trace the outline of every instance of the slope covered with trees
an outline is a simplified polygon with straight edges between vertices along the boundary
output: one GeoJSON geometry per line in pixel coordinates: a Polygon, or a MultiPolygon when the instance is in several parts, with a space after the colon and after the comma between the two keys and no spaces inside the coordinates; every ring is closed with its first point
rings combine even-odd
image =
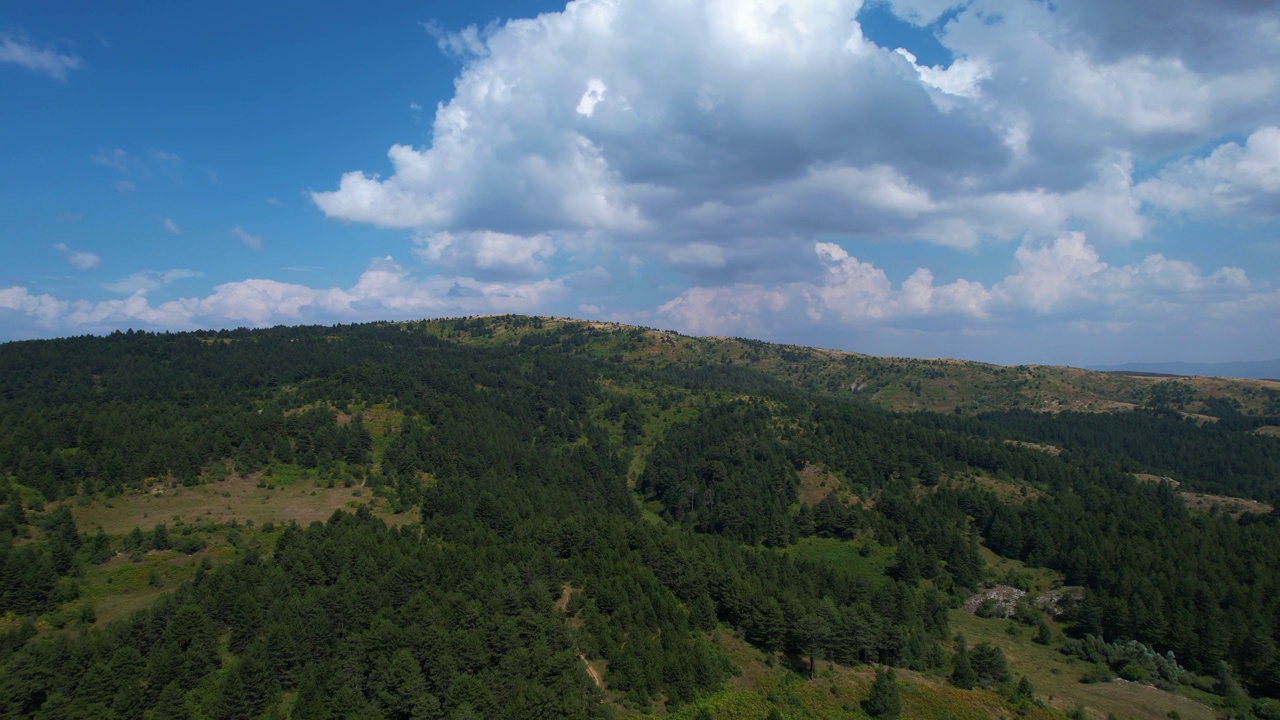
{"type": "MultiPolygon", "coordinates": [[[[1137,483],[1133,470],[1166,470],[1215,490],[1272,498],[1280,481],[1279,440],[1249,433],[1270,419],[1240,415],[1208,427],[1157,414],[1133,416],[893,414],[816,379],[822,352],[729,341],[697,359],[670,353],[691,339],[632,328],[505,317],[412,323],[157,335],[140,333],[0,345],[0,613],[0,717],[367,717],[371,718],[606,717],[618,711],[672,711],[718,691],[738,671],[719,635],[728,632],[810,674],[821,663],[890,665],[947,682],[977,662],[1013,708],[1035,698],[986,646],[971,649],[954,639],[947,612],[979,588],[987,572],[980,548],[1061,573],[1084,593],[1059,619],[1080,635],[1138,642],[1207,677],[1227,671],[1240,692],[1280,696],[1280,523],[1273,517],[1192,514],[1166,485],[1137,483]],[[49,625],[70,605],[86,608],[81,627],[93,626],[92,605],[76,599],[88,570],[176,547],[198,554],[206,541],[189,527],[175,537],[152,518],[122,537],[75,525],[76,502],[283,469],[377,493],[416,521],[391,528],[364,509],[307,526],[261,531],[268,544],[227,543],[186,582],[126,619],[81,632],[49,625]],[[1218,477],[1193,458],[1143,444],[1164,422],[1201,454],[1250,452],[1218,477]],[[888,555],[885,573],[796,554],[800,542],[888,555]],[[802,501],[802,484],[820,473],[835,485],[802,501]],[[1011,441],[1055,442],[1067,450],[1053,455],[1011,441]]],[[[897,680],[880,672],[874,698],[848,711],[890,717],[897,680]]]]}

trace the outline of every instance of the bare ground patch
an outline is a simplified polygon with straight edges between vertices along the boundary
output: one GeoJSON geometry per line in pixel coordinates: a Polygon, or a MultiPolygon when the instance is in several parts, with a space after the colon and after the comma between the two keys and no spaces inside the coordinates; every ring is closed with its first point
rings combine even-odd
{"type": "Polygon", "coordinates": [[[1183,501],[1191,511],[1209,513],[1216,507],[1237,519],[1246,514],[1257,514],[1264,515],[1271,514],[1274,510],[1272,506],[1268,504],[1248,499],[1217,495],[1188,492],[1180,492],[1183,501]]]}
{"type": "Polygon", "coordinates": [[[804,505],[816,506],[841,487],[841,481],[836,475],[816,465],[806,465],[799,473],[800,482],[799,495],[799,502],[804,505]]]}
{"type": "Polygon", "coordinates": [[[293,521],[303,525],[326,520],[337,510],[351,511],[358,506],[367,504],[389,524],[404,524],[416,520],[416,513],[409,512],[393,515],[386,510],[385,503],[363,488],[317,487],[314,482],[300,482],[272,489],[259,486],[256,474],[192,487],[155,487],[149,492],[71,504],[71,509],[78,527],[88,531],[100,526],[107,534],[120,535],[137,528],[149,529],[159,523],[227,523],[233,520],[241,524],[251,521],[257,524],[293,521]]]}
{"type": "Polygon", "coordinates": [[[1170,483],[1175,490],[1181,485],[1178,481],[1168,477],[1144,473],[1133,473],[1133,477],[1141,483],[1170,483]]]}
{"type": "Polygon", "coordinates": [[[1007,444],[1043,452],[1052,455],[1057,456],[1062,453],[1062,449],[1052,445],[1013,440],[1008,440],[1007,444]]]}

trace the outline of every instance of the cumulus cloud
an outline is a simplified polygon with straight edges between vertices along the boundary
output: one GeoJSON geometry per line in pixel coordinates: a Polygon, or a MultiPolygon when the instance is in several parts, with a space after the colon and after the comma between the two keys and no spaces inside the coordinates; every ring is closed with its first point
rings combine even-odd
{"type": "Polygon", "coordinates": [[[100,257],[96,254],[92,252],[75,250],[62,243],[53,244],[54,247],[68,264],[80,270],[85,271],[95,269],[100,263],[100,257]]]}
{"type": "Polygon", "coordinates": [[[945,318],[964,331],[1040,323],[1045,317],[1114,323],[1170,312],[1199,314],[1254,298],[1267,298],[1266,289],[1251,282],[1242,268],[1223,267],[1207,275],[1190,263],[1151,253],[1138,264],[1116,266],[1106,263],[1082,233],[1068,233],[1045,243],[1026,242],[1015,251],[1011,273],[989,287],[963,278],[938,285],[930,268],[919,268],[896,286],[884,270],[853,256],[835,243],[816,243],[812,249],[823,269],[817,278],[772,286],[742,283],[718,287],[694,287],[658,307],[658,314],[687,332],[708,334],[777,334],[780,329],[800,325],[853,328],[930,326],[945,318]]]}
{"type": "Polygon", "coordinates": [[[1223,143],[1203,158],[1185,158],[1163,168],[1156,177],[1140,184],[1137,189],[1137,195],[1153,205],[1168,211],[1216,215],[1221,217],[1280,218],[1280,127],[1268,126],[1257,130],[1248,137],[1243,146],[1234,142],[1223,143]]]}
{"type": "Polygon", "coordinates": [[[59,299],[48,294],[34,294],[22,285],[0,289],[0,313],[28,319],[44,330],[62,333],[96,332],[127,326],[177,330],[241,325],[266,326],[282,323],[317,322],[347,322],[377,319],[502,312],[535,312],[563,296],[565,289],[560,281],[544,280],[525,282],[487,282],[465,277],[435,276],[419,280],[389,257],[371,262],[352,287],[324,289],[266,279],[251,279],[219,285],[207,296],[183,298],[152,305],[146,292],[166,283],[198,275],[189,270],[172,270],[159,273],[139,273],[111,286],[115,292],[133,291],[127,298],[95,302],[59,299]]]}
{"type": "Polygon", "coordinates": [[[230,232],[231,236],[237,239],[246,247],[253,250],[261,251],[264,245],[263,238],[259,235],[249,233],[239,226],[234,226],[230,232]]]}
{"type": "MultiPolygon", "coordinates": [[[[684,273],[697,281],[750,280],[772,273],[798,275],[804,249],[819,239],[922,241],[963,248],[1085,231],[1095,243],[1130,243],[1149,238],[1154,225],[1135,186],[1134,166],[1151,167],[1223,133],[1256,130],[1258,120],[1272,115],[1280,83],[1280,62],[1245,62],[1273,57],[1280,34],[1250,31],[1260,44],[1233,62],[1199,62],[1192,34],[1201,15],[1222,44],[1239,22],[1270,23],[1274,12],[1230,12],[1221,19],[1193,0],[1162,16],[1180,39],[1125,48],[1087,32],[1092,3],[1065,3],[1061,13],[1036,0],[894,0],[891,11],[930,30],[955,59],[944,65],[922,65],[908,49],[877,46],[858,23],[861,0],[659,0],[643,3],[579,0],[558,13],[454,32],[430,26],[442,50],[463,63],[452,100],[438,105],[429,146],[392,145],[388,171],[356,170],[342,174],[335,189],[311,193],[312,201],[330,218],[415,231],[420,257],[433,262],[475,262],[495,236],[550,238],[558,249],[577,242],[585,262],[628,256],[684,273]]],[[[550,256],[516,254],[514,264],[535,273],[550,256]]],[[[1130,8],[1108,11],[1108,18],[1136,22],[1143,16],[1130,8]]]]}
{"type": "Polygon", "coordinates": [[[82,59],[78,56],[35,45],[23,39],[6,34],[0,34],[0,63],[16,64],[29,70],[47,75],[52,78],[65,81],[68,73],[82,66],[82,59]]]}
{"type": "Polygon", "coordinates": [[[422,235],[415,239],[414,255],[426,263],[481,276],[510,276],[543,274],[548,270],[544,261],[557,251],[549,235],[541,234],[527,237],[487,231],[457,233],[444,232],[422,235]]]}

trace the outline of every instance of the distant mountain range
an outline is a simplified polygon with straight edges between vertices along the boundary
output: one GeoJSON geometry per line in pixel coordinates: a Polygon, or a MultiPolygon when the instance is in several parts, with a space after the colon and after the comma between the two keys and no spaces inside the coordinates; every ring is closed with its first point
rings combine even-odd
{"type": "Polygon", "coordinates": [[[1280,379],[1280,359],[1273,360],[1242,362],[1207,363],[1191,363],[1179,362],[1133,363],[1111,366],[1095,366],[1087,369],[1108,372],[1145,373],[1191,376],[1208,376],[1228,378],[1263,379],[1280,379]]]}

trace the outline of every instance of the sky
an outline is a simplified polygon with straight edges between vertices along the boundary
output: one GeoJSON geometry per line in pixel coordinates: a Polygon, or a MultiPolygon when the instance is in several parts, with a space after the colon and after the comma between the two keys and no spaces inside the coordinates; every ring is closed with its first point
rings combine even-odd
{"type": "Polygon", "coordinates": [[[659,0],[336,2],[105,3],[94,0],[7,0],[0,16],[0,341],[112,332],[342,323],[513,312],[615,321],[702,335],[738,336],[887,355],[1082,365],[1153,361],[1219,362],[1280,358],[1280,4],[1271,0],[659,0]]]}

